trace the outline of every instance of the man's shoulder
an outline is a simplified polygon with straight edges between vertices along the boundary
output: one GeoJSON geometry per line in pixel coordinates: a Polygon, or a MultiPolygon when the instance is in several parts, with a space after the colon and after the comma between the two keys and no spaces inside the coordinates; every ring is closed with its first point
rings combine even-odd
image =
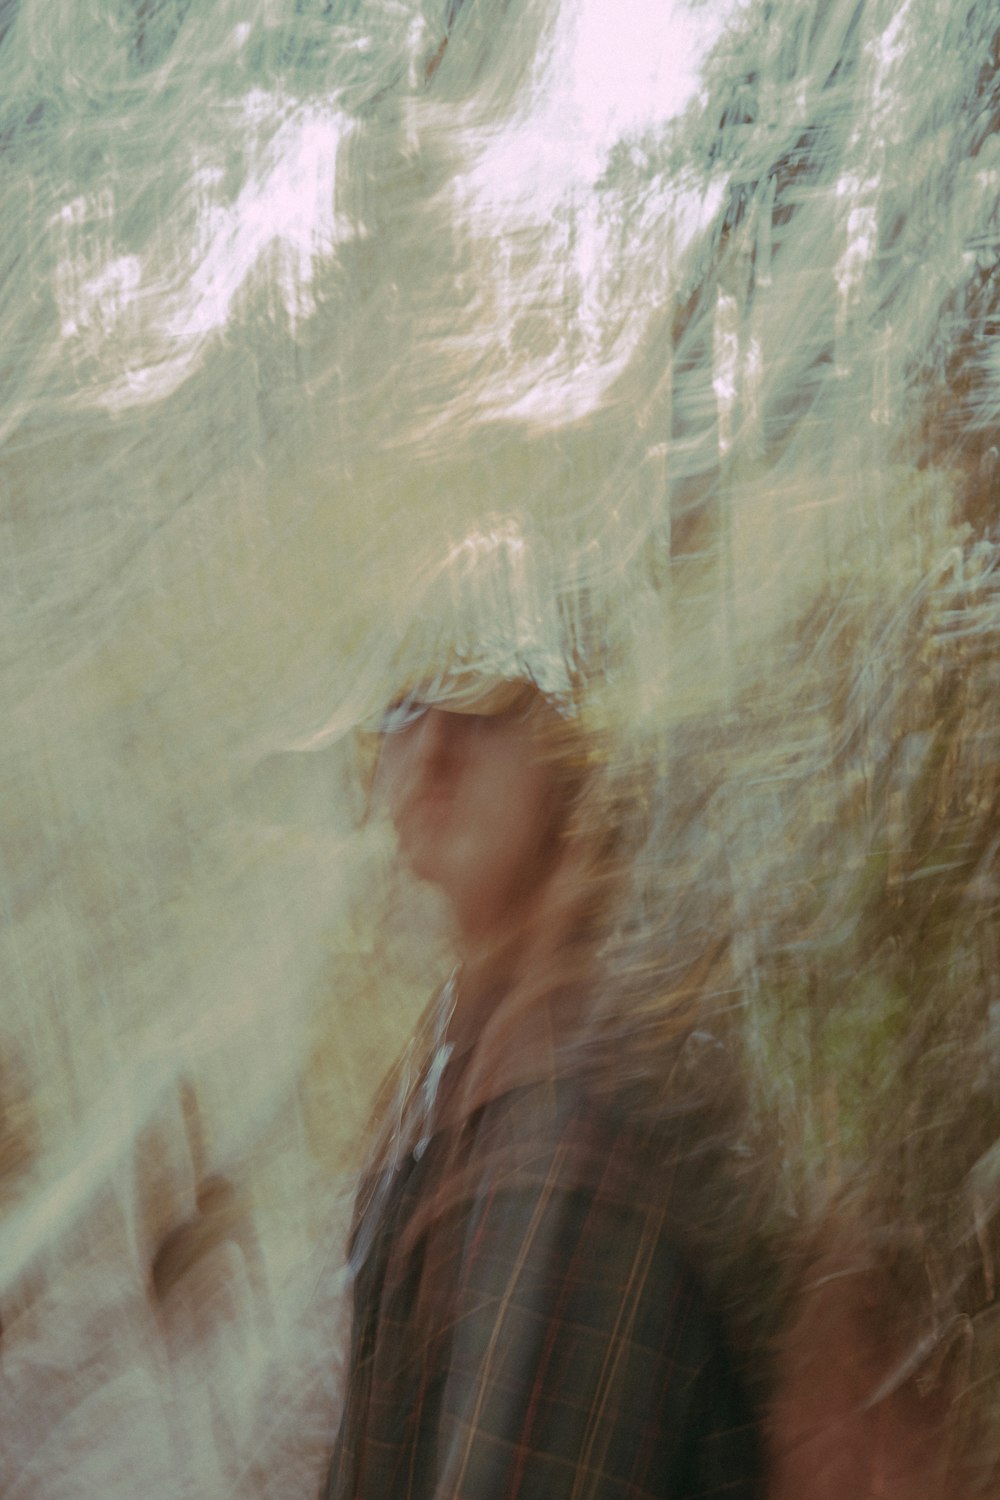
{"type": "Polygon", "coordinates": [[[486,1103],[468,1120],[468,1163],[474,1167],[481,1191],[487,1185],[495,1189],[532,1188],[557,1182],[562,1191],[597,1192],[631,1201],[664,1165],[664,1155],[648,1129],[616,1109],[614,1103],[592,1092],[583,1078],[565,1077],[524,1085],[486,1103]]]}

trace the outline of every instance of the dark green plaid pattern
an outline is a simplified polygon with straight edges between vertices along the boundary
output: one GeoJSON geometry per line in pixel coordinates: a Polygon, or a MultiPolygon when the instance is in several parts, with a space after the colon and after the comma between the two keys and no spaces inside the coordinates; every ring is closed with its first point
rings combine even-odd
{"type": "Polygon", "coordinates": [[[760,1495],[756,1431],[719,1328],[672,1233],[680,1180],[664,1148],[580,1096],[565,1083],[524,1087],[484,1105],[469,1118],[434,1135],[418,1160],[408,1155],[377,1202],[378,1223],[355,1281],[354,1323],[346,1405],[325,1494],[327,1500],[745,1500],[760,1495]]]}

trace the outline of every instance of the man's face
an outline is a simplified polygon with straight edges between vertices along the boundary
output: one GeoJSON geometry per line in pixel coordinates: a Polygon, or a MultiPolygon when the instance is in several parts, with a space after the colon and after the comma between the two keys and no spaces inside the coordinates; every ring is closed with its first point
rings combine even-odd
{"type": "Polygon", "coordinates": [[[549,707],[531,690],[503,712],[457,712],[408,700],[386,715],[379,773],[405,862],[417,877],[439,886],[449,901],[465,938],[478,939],[497,932],[535,891],[543,875],[557,808],[552,773],[541,756],[541,734],[549,707]]]}

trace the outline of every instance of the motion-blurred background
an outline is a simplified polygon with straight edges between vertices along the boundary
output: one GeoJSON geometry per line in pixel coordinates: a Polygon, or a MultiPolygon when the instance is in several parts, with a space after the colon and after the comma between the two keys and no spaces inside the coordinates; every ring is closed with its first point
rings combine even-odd
{"type": "Polygon", "coordinates": [[[366,806],[363,731],[393,689],[399,640],[487,639],[521,611],[535,637],[572,638],[594,663],[594,714],[658,750],[664,837],[637,920],[653,948],[727,934],[756,1113],[775,1145],[777,1188],[767,1230],[804,1246],[834,1218],[887,1275],[878,1311],[888,1331],[877,1384],[947,1394],[950,1454],[964,1494],[996,1493],[1000,1164],[1000,970],[998,959],[1000,352],[1000,25],[988,0],[135,0],[0,0],[0,1344],[2,1489],[5,1497],[311,1494],[336,1422],[342,1209],[371,1094],[448,959],[433,909],[389,869],[390,839],[366,806]],[[513,559],[504,590],[448,592],[455,561],[501,545],[513,559]]]}

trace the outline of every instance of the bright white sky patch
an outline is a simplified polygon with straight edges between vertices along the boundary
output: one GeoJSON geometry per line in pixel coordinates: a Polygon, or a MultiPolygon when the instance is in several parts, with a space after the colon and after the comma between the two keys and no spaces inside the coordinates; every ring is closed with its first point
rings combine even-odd
{"type": "Polygon", "coordinates": [[[201,229],[205,244],[184,304],[178,311],[171,331],[178,336],[198,336],[226,323],[234,298],[264,254],[273,248],[277,252],[279,281],[287,313],[294,319],[313,310],[309,289],[315,260],[330,255],[339,236],[334,211],[335,169],[339,144],[347,128],[346,117],[305,108],[282,123],[269,146],[260,168],[252,172],[233,205],[217,204],[208,192],[201,229]]]}
{"type": "Polygon", "coordinates": [[[711,45],[721,33],[738,0],[719,0],[693,8],[681,0],[581,0],[572,82],[572,100],[588,135],[607,144],[622,133],[681,113],[698,88],[700,67],[711,45]]]}
{"type": "Polygon", "coordinates": [[[591,184],[603,169],[609,148],[623,135],[678,116],[697,92],[703,60],[741,0],[725,0],[693,9],[683,0],[579,0],[579,9],[569,20],[542,98],[520,130],[506,130],[480,161],[471,178],[478,196],[509,205],[515,201],[529,202],[537,213],[547,201],[561,198],[570,184],[591,184]]]}
{"type": "MultiPolygon", "coordinates": [[[[582,0],[566,18],[534,108],[517,129],[507,128],[487,142],[469,174],[457,185],[460,211],[481,215],[480,232],[501,246],[521,229],[544,231],[548,248],[535,269],[540,302],[551,288],[558,297],[558,277],[575,278],[581,296],[576,329],[583,341],[575,348],[571,374],[555,350],[548,368],[534,366],[524,392],[507,391],[498,403],[510,415],[545,418],[580,414],[594,405],[631,351],[632,339],[621,336],[613,353],[600,347],[604,323],[599,293],[609,258],[620,252],[609,240],[594,185],[606,168],[609,150],[623,137],[679,116],[698,92],[704,59],[742,0],[723,0],[693,8],[683,0],[582,0]]],[[[718,205],[713,184],[662,183],[659,212],[661,240],[677,263],[718,205]]],[[[497,263],[497,297],[507,324],[516,317],[527,291],[523,281],[505,278],[502,249],[497,263]]]]}
{"type": "Polygon", "coordinates": [[[316,266],[329,258],[349,231],[337,219],[334,206],[338,151],[352,123],[334,107],[305,105],[254,89],[240,101],[237,129],[247,168],[236,198],[227,199],[223,166],[225,142],[201,153],[191,166],[190,189],[196,208],[194,234],[165,260],[164,249],[172,245],[170,224],[158,224],[142,257],[114,255],[115,195],[111,185],[65,206],[52,223],[61,243],[55,283],[64,338],[83,337],[94,353],[138,338],[149,358],[116,357],[121,373],[98,399],[116,409],[167,396],[191,370],[207,337],[227,325],[257,268],[267,263],[286,313],[293,322],[313,312],[312,283],[316,266]]]}

